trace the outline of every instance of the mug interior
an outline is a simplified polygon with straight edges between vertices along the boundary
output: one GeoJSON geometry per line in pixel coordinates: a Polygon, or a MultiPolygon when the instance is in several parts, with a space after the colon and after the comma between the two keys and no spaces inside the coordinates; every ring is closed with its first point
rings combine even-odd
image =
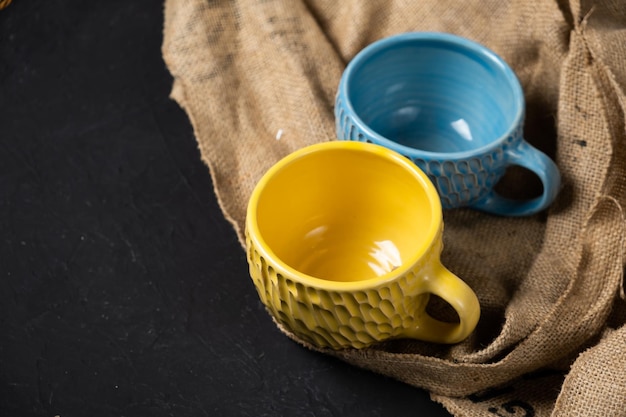
{"type": "MultiPolygon", "coordinates": [[[[356,281],[372,279],[386,274],[403,265],[409,260],[413,262],[430,244],[433,238],[433,228],[438,227],[440,219],[437,214],[436,191],[429,191],[426,177],[419,175],[400,154],[391,158],[380,153],[347,147],[324,149],[305,154],[286,164],[270,176],[259,191],[256,209],[256,222],[261,239],[279,260],[296,271],[311,277],[333,281],[356,281]]],[[[352,144],[381,148],[376,145],[352,144]]]]}
{"type": "Polygon", "coordinates": [[[380,46],[364,50],[354,61],[347,82],[347,96],[357,116],[375,132],[385,138],[405,146],[429,152],[461,152],[480,148],[501,138],[515,124],[523,105],[523,97],[517,80],[508,66],[494,54],[478,45],[465,40],[433,37],[432,38],[389,40],[380,46]]]}

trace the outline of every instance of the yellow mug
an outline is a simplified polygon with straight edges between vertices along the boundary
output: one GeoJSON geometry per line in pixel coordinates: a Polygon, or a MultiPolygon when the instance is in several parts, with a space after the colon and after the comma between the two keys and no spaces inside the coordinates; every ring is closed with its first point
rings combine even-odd
{"type": "Polygon", "coordinates": [[[476,326],[480,313],[478,298],[468,285],[441,264],[443,220],[440,199],[428,177],[408,159],[393,151],[378,145],[358,142],[332,141],[306,147],[286,156],[267,171],[255,187],[248,204],[246,223],[247,255],[251,276],[261,300],[277,321],[300,338],[320,348],[362,348],[390,338],[411,338],[440,343],[456,343],[466,338],[476,326]],[[429,315],[426,308],[430,294],[435,294],[451,305],[458,315],[458,322],[444,322],[429,315]]]}

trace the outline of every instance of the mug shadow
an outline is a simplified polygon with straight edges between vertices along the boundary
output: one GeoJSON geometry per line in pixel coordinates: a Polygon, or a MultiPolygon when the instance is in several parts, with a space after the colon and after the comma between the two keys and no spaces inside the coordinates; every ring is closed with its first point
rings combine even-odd
{"type": "MultiPolygon", "coordinates": [[[[405,354],[417,354],[448,359],[471,356],[476,352],[482,351],[494,343],[501,334],[507,318],[506,314],[507,308],[520,289],[543,245],[545,226],[545,214],[540,214],[525,218],[510,218],[498,217],[467,209],[458,209],[444,211],[444,249],[441,256],[442,263],[455,274],[465,281],[474,291],[479,299],[481,310],[481,317],[473,334],[466,340],[456,345],[437,345],[415,340],[403,339],[389,340],[376,348],[392,353],[405,354]]],[[[427,310],[430,315],[441,320],[454,322],[459,320],[448,305],[437,297],[431,297],[427,310]]],[[[502,349],[495,349],[490,361],[497,360],[497,352],[506,349],[503,345],[502,349]]]]}
{"type": "MultiPolygon", "coordinates": [[[[526,110],[526,114],[524,126],[524,137],[527,142],[545,154],[554,161],[557,153],[557,133],[555,116],[551,106],[540,97],[536,98],[529,98],[526,110]]],[[[543,186],[538,176],[528,169],[518,166],[511,166],[507,170],[504,176],[495,187],[495,191],[507,198],[521,200],[531,199],[540,196],[543,191],[543,186]]]]}

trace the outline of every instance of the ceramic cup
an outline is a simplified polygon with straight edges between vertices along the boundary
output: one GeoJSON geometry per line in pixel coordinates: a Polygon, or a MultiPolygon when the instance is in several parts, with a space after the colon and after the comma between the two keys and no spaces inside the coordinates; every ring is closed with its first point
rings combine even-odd
{"type": "Polygon", "coordinates": [[[428,174],[438,190],[444,209],[467,206],[498,215],[511,216],[529,215],[545,209],[556,197],[560,184],[560,174],[554,162],[546,155],[529,144],[523,137],[525,106],[523,91],[517,78],[508,65],[493,52],[481,45],[461,37],[440,33],[405,33],[377,41],[363,49],[346,67],[339,84],[335,109],[336,130],[339,139],[375,143],[392,149],[409,158],[428,174]],[[518,165],[535,173],[544,185],[541,196],[528,200],[507,199],[493,190],[510,165],[518,165]]]}
{"type": "Polygon", "coordinates": [[[440,200],[431,182],[423,172],[400,154],[378,145],[343,141],[332,141],[303,148],[285,157],[268,170],[255,187],[249,201],[246,222],[247,256],[251,275],[261,300],[278,322],[303,339],[319,347],[342,348],[360,348],[391,338],[410,338],[443,343],[456,343],[467,337],[477,324],[480,309],[476,295],[467,284],[444,267],[440,261],[443,223],[440,200]],[[425,311],[430,294],[435,294],[450,304],[460,320],[453,323],[436,320],[425,311]]]}

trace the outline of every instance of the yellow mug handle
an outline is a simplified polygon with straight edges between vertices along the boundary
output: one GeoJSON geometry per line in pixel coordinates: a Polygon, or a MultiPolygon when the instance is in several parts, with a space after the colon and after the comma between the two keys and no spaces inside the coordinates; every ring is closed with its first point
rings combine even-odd
{"type": "Polygon", "coordinates": [[[459,342],[466,338],[476,328],[480,315],[480,305],[474,292],[465,282],[451,272],[438,261],[430,272],[424,276],[424,291],[438,296],[451,305],[458,315],[460,321],[456,323],[445,322],[434,318],[425,311],[416,328],[406,329],[404,336],[432,342],[450,344],[459,342]]]}

